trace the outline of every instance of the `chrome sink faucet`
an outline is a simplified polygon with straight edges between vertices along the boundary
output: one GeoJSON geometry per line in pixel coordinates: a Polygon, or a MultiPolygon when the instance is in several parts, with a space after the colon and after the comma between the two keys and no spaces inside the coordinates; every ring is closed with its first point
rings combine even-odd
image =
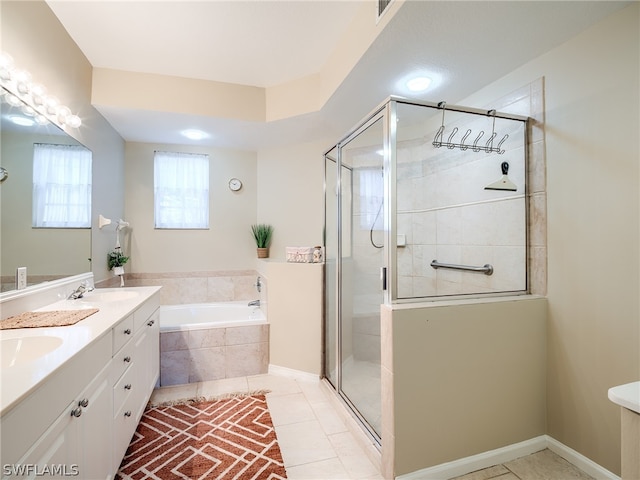
{"type": "Polygon", "coordinates": [[[68,299],[79,299],[83,297],[84,293],[92,291],[94,288],[90,286],[88,282],[85,281],[78,286],[67,298],[68,299]]]}

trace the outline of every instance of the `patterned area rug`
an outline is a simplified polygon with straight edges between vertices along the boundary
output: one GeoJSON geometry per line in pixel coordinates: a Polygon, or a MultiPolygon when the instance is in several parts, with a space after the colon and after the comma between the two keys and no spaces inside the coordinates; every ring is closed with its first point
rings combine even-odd
{"type": "Polygon", "coordinates": [[[150,408],[144,413],[120,467],[116,479],[155,479],[162,480],[185,479],[245,480],[262,479],[286,479],[286,473],[271,418],[264,395],[253,395],[199,403],[191,403],[150,408]]]}

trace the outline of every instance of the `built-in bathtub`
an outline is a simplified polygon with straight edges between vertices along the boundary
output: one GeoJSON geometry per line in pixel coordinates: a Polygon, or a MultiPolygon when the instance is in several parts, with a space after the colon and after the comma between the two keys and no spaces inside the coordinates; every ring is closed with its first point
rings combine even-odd
{"type": "Polygon", "coordinates": [[[218,303],[174,305],[160,306],[160,386],[173,385],[267,373],[269,358],[269,325],[260,307],[248,306],[246,302],[222,302],[218,303]]]}

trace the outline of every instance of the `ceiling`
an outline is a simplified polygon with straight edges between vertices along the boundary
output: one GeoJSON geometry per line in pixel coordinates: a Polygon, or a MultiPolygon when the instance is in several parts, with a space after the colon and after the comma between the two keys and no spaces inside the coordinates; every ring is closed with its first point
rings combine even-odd
{"type": "MultiPolygon", "coordinates": [[[[417,98],[454,103],[555,47],[630,2],[542,1],[451,1],[407,0],[319,112],[271,122],[253,122],[166,112],[153,112],[101,106],[100,111],[125,140],[155,143],[197,144],[253,150],[329,137],[337,140],[389,95],[409,96],[401,82],[414,71],[425,72],[434,79],[432,87],[417,98]],[[184,128],[199,128],[212,134],[204,141],[191,141],[179,136],[178,131],[184,128]]],[[[270,88],[320,72],[355,17],[362,3],[336,0],[130,1],[83,1],[47,0],[48,4],[93,66],[112,69],[210,80],[270,88]]]]}

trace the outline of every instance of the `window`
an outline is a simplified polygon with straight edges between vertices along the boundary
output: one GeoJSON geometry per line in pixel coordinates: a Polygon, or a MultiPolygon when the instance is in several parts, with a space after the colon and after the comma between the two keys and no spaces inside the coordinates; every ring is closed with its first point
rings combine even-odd
{"type": "Polygon", "coordinates": [[[33,192],[32,223],[33,227],[46,228],[91,228],[92,152],[81,146],[70,145],[40,144],[36,143],[34,147],[33,168],[33,192]]]}
{"type": "Polygon", "coordinates": [[[205,154],[198,154],[167,152],[156,151],[154,159],[154,192],[155,228],[164,229],[205,229],[209,227],[209,157],[205,154]]]}
{"type": "Polygon", "coordinates": [[[357,170],[358,175],[360,198],[360,227],[366,230],[383,230],[382,212],[384,200],[383,172],[382,168],[365,168],[357,170]]]}

